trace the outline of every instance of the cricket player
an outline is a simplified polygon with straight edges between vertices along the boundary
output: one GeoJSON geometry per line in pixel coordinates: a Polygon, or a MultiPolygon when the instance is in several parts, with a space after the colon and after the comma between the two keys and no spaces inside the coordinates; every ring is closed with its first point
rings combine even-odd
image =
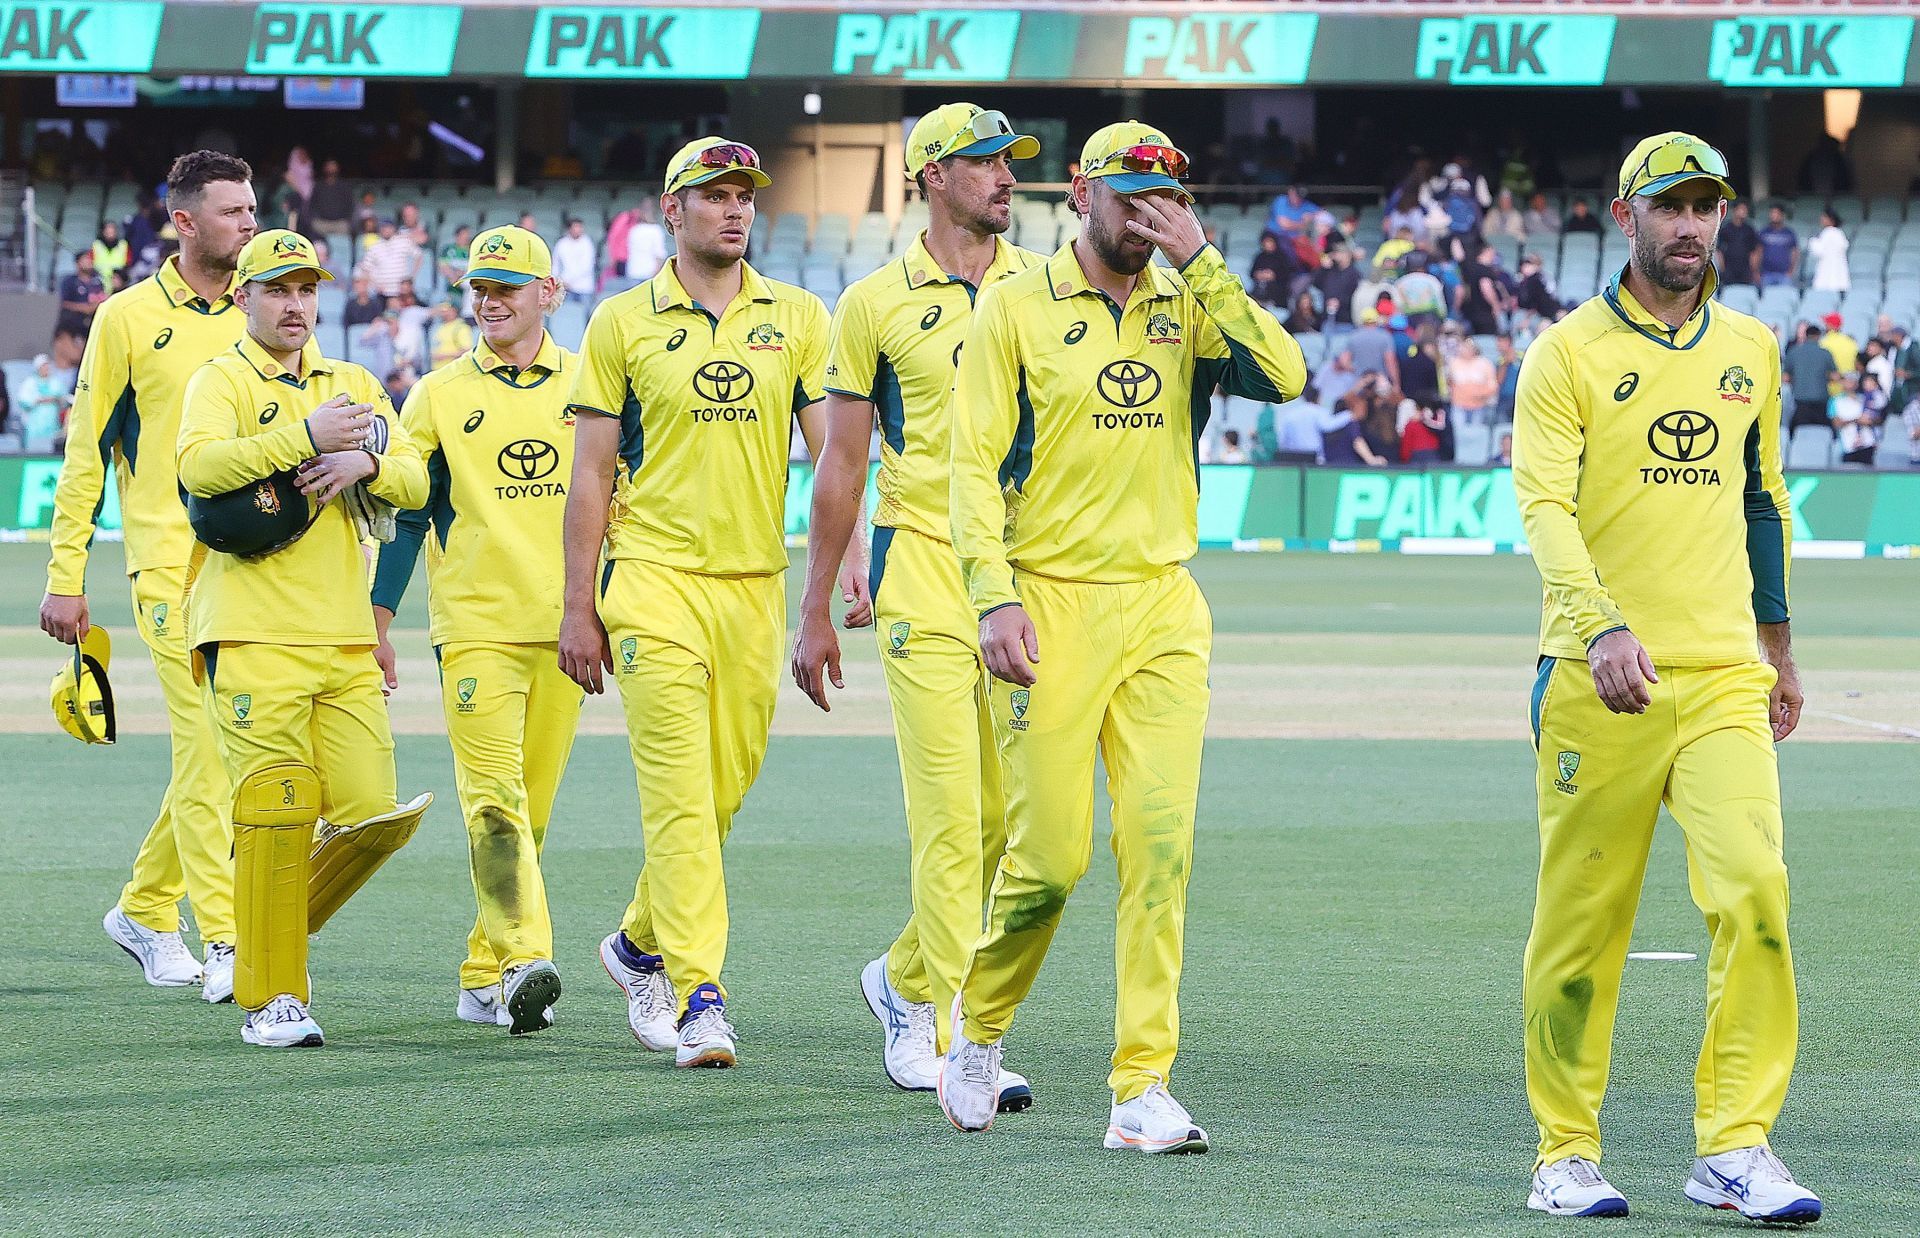
{"type": "Polygon", "coordinates": [[[90,630],[85,575],[109,471],[116,475],[136,626],[152,657],[166,704],[171,736],[170,778],[160,809],[134,861],[132,876],[102,923],[108,936],[140,964],[148,984],[199,987],[208,1002],[229,1001],[233,992],[233,881],[227,783],[189,663],[183,590],[194,541],[179,494],[174,458],[183,389],[196,368],[243,337],[244,317],[233,302],[235,260],[256,229],[250,165],[229,155],[203,150],[180,156],[168,171],[167,204],[181,247],[156,273],[107,300],[98,311],[82,359],[70,418],[65,460],[56,490],[47,591],[40,612],[41,628],[63,643],[74,644],[90,630]],[[205,954],[197,960],[181,940],[179,901],[189,898],[205,954]]]}
{"type": "Polygon", "coordinates": [[[1035,979],[1070,893],[1090,863],[1096,752],[1106,763],[1120,882],[1116,959],[1118,990],[1107,1147],[1157,1152],[1206,1151],[1208,1137],[1166,1089],[1179,1038],[1177,997],[1208,685],[1212,617],[1183,562],[1197,551],[1197,443],[1214,390],[1280,403],[1298,394],[1307,379],[1301,349],[1246,292],[1204,235],[1183,185],[1189,158],[1155,127],[1129,120],[1102,128],[1086,141],[1071,193],[1084,230],[1049,259],[984,291],[970,323],[951,405],[951,531],[992,683],[991,706],[1006,795],[1007,842],[988,897],[986,930],[973,949],[952,1010],[953,1030],[938,1085],[943,1110],[960,1130],[986,1130],[994,1118],[1002,1039],[1035,979]],[[1149,265],[1157,248],[1175,269],[1149,265]]]}
{"type": "Polygon", "coordinates": [[[531,231],[507,225],[476,237],[464,281],[473,294],[481,337],[466,355],[424,376],[407,397],[401,420],[409,438],[425,457],[432,491],[426,507],[400,515],[398,537],[381,551],[372,591],[381,665],[390,687],[398,684],[388,632],[425,541],[428,545],[430,635],[438,657],[440,688],[469,846],[478,913],[460,973],[459,1019],[525,1034],[552,1025],[549,1009],[561,993],[540,859],[554,800],[572,746],[583,696],[556,661],[564,571],[561,530],[574,439],[566,401],[578,360],[548,335],[544,320],[563,296],[546,242],[531,231]]]}
{"type": "Polygon", "coordinates": [[[1795,729],[1803,698],[1790,647],[1787,583],[1792,524],[1780,459],[1780,353],[1764,324],[1716,302],[1712,253],[1732,188],[1724,155],[1696,137],[1674,131],[1643,140],[1622,163],[1612,217],[1631,243],[1631,260],[1605,289],[1541,335],[1528,352],[1518,386],[1513,477],[1529,545],[1546,587],[1538,675],[1532,698],[1542,862],[1524,978],[1526,1080],[1540,1141],[1528,1207],[1557,1215],[1624,1216],[1628,1201],[1601,1176],[1599,1121],[1622,975],[1657,813],[1664,802],[1686,835],[1691,892],[1708,923],[1707,1031],[1696,1069],[1695,1164],[1684,1190],[1691,1200],[1759,1220],[1807,1222],[1820,1217],[1821,1200],[1795,1181],[1767,1145],[1791,1075],[1798,1029],[1775,745],[1795,729]]]}
{"type": "Polygon", "coordinates": [[[623,698],[641,808],[646,860],[621,927],[601,942],[602,963],[627,996],[629,1025],[643,1047],[674,1052],[678,1067],[731,1067],[737,1052],[721,979],[729,927],[720,849],[766,751],[784,635],[784,505],[792,420],[798,414],[809,448],[818,455],[829,317],[821,300],[800,288],[766,279],[744,261],[754,217],[754,194],[771,182],[753,148],[717,136],[685,144],[670,161],[660,204],[678,251],[655,277],[598,305],[590,321],[569,403],[577,415],[575,464],[566,508],[564,613],[560,632],[559,665],[589,693],[600,693],[608,671],[623,698]]]}
{"type": "MultiPolygon", "coordinates": [[[[912,846],[912,914],[888,953],[867,964],[861,989],[884,1032],[884,1067],[894,1085],[910,1091],[935,1091],[947,1030],[936,1014],[950,1009],[968,953],[980,932],[985,891],[1005,844],[1000,781],[977,632],[949,537],[950,424],[946,408],[958,354],[980,291],[1045,260],[1002,239],[1010,224],[1015,161],[1039,154],[1038,139],[1015,133],[1005,114],[955,102],[924,115],[907,140],[905,171],[926,193],[930,224],[904,255],[846,289],[836,309],[827,369],[827,437],[814,484],[807,578],[792,668],[796,682],[825,711],[827,683],[844,686],[828,601],[865,492],[869,441],[877,418],[882,444],[870,582],[880,650],[892,708],[912,846]],[[968,716],[978,721],[972,730],[955,723],[968,716]]],[[[1025,1110],[1032,1102],[1025,1079],[1004,1073],[999,1111],[1025,1110]]]]}
{"type": "Polygon", "coordinates": [[[235,998],[248,1013],[241,1033],[246,1043],[272,1047],[320,1045],[323,1033],[309,1013],[308,938],[412,835],[432,795],[396,807],[393,747],[381,684],[363,538],[379,534],[381,506],[419,507],[429,496],[426,466],[405,431],[396,427],[382,384],[361,366],[325,358],[313,338],[319,281],[329,278],[305,236],[273,229],[256,235],[239,255],[234,302],[246,318],[247,336],[194,373],[184,395],[177,464],[197,538],[210,547],[189,592],[189,638],[208,713],[231,787],[237,924],[235,998]],[[283,519],[290,506],[298,511],[291,542],[247,544],[232,526],[241,518],[283,519]]]}

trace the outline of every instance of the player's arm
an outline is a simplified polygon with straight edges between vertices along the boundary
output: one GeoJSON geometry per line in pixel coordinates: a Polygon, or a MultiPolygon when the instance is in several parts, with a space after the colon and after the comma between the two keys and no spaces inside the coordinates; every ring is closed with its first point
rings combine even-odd
{"type": "Polygon", "coordinates": [[[1600,581],[1577,521],[1577,498],[1584,441],[1571,364],[1558,337],[1545,336],[1529,349],[1523,362],[1516,396],[1513,479],[1527,542],[1552,604],[1566,617],[1587,649],[1596,691],[1612,712],[1643,713],[1652,700],[1645,683],[1658,681],[1650,658],[1628,628],[1624,615],[1600,581]]]}
{"type": "Polygon", "coordinates": [[[56,487],[50,538],[52,550],[40,616],[40,627],[62,643],[75,644],[90,627],[85,595],[85,574],[96,521],[103,504],[115,442],[122,431],[125,408],[132,403],[128,337],[119,305],[101,307],[86,344],[68,419],[64,462],[56,487]]]}
{"type": "Polygon", "coordinates": [[[450,481],[432,412],[429,384],[417,383],[407,398],[399,420],[413,443],[428,461],[429,495],[427,505],[397,511],[395,540],[380,547],[372,584],[372,605],[379,641],[375,654],[389,690],[398,686],[395,654],[389,639],[389,628],[413,575],[432,516],[450,510],[450,481]]]}
{"type": "Polygon", "coordinates": [[[1017,594],[1005,542],[1007,506],[999,472],[1014,443],[1018,425],[1018,401],[1023,378],[1016,343],[1003,298],[990,291],[981,296],[967,334],[947,412],[951,419],[950,530],[970,602],[979,618],[981,647],[988,668],[996,677],[1022,685],[1033,685],[1040,656],[1036,632],[1017,594]]]}
{"type": "Polygon", "coordinates": [[[580,354],[580,365],[569,400],[569,410],[575,414],[575,453],[563,524],[564,570],[563,616],[559,634],[558,655],[561,669],[588,693],[603,692],[602,672],[613,670],[607,635],[597,611],[596,580],[609,521],[618,446],[629,419],[637,423],[642,411],[631,401],[623,333],[604,301],[592,315],[580,354]]]}
{"type": "Polygon", "coordinates": [[[293,421],[266,433],[241,438],[239,429],[245,395],[221,369],[211,363],[201,366],[190,379],[184,392],[178,448],[178,474],[181,484],[192,494],[205,498],[223,494],[314,457],[358,448],[371,425],[371,405],[356,402],[346,393],[335,396],[304,420],[293,421]]]}
{"type": "Polygon", "coordinates": [[[808,536],[808,558],[791,669],[795,682],[823,711],[830,710],[824,682],[843,688],[838,638],[831,621],[830,596],[837,569],[854,537],[864,490],[868,445],[874,418],[874,403],[860,392],[870,392],[879,361],[869,307],[862,293],[851,289],[843,297],[833,318],[825,376],[824,441],[814,454],[815,472],[808,536]]]}
{"type": "Polygon", "coordinates": [[[1749,442],[1743,506],[1747,527],[1747,554],[1753,582],[1752,600],[1762,655],[1778,674],[1770,696],[1770,721],[1776,741],[1786,739],[1796,727],[1805,700],[1791,648],[1788,580],[1791,561],[1792,520],[1789,496],[1783,474],[1780,434],[1781,414],[1781,374],[1775,369],[1769,398],[1763,400],[1749,442]]]}
{"type": "Polygon", "coordinates": [[[1193,352],[1196,357],[1225,360],[1217,380],[1220,388],[1233,396],[1284,404],[1303,391],[1308,377],[1302,350],[1273,315],[1254,301],[1227,265],[1219,250],[1206,241],[1204,231],[1189,205],[1174,200],[1143,196],[1136,199],[1143,219],[1128,220],[1128,228],[1154,242],[1175,266],[1207,317],[1212,331],[1201,324],[1188,324],[1197,334],[1193,352]]]}
{"type": "MultiPolygon", "coordinates": [[[[796,384],[794,399],[796,416],[811,460],[817,467],[824,450],[827,430],[826,389],[831,324],[823,304],[813,298],[816,322],[809,326],[803,346],[802,378],[796,384]]],[[[866,543],[848,537],[836,559],[843,600],[849,605],[844,620],[849,629],[872,624],[871,600],[868,596],[866,543]]]]}

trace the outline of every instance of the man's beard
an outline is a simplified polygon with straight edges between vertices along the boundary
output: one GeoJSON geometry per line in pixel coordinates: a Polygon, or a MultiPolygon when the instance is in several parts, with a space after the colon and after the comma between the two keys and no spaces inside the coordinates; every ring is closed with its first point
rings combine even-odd
{"type": "Polygon", "coordinates": [[[1126,245],[1132,234],[1123,233],[1119,236],[1106,232],[1091,213],[1087,217],[1087,236],[1096,254],[1109,269],[1122,276],[1135,276],[1144,269],[1151,257],[1151,247],[1137,248],[1126,245]]]}
{"type": "Polygon", "coordinates": [[[1699,247],[1699,254],[1703,259],[1691,272],[1661,256],[1657,244],[1648,232],[1642,231],[1635,237],[1633,253],[1634,266],[1649,282],[1671,293],[1685,293],[1695,291],[1703,281],[1709,264],[1705,259],[1711,252],[1711,246],[1699,247]]]}

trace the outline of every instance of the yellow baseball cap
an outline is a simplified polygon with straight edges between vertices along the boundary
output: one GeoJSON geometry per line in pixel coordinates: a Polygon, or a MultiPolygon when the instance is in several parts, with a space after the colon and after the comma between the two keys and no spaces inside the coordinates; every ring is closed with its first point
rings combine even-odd
{"type": "Polygon", "coordinates": [[[57,722],[69,734],[88,743],[110,744],[116,741],[116,713],[107,675],[111,654],[111,641],[105,628],[91,625],[86,635],[74,646],[73,657],[52,679],[51,706],[57,722]]]}
{"type": "Polygon", "coordinates": [[[759,154],[751,146],[716,136],[706,136],[687,143],[669,161],[664,190],[669,194],[730,174],[744,174],[756,188],[763,188],[771,185],[771,177],[762,170],[759,154]]]}
{"type": "Polygon", "coordinates": [[[1110,124],[1094,133],[1083,146],[1080,162],[1081,174],[1090,179],[1105,179],[1118,193],[1131,194],[1155,190],[1172,190],[1190,202],[1193,196],[1181,183],[1188,175],[1190,160],[1163,132],[1136,120],[1110,124]]]}
{"type": "Polygon", "coordinates": [[[293,271],[310,270],[321,280],[329,280],[333,278],[320,263],[313,245],[306,237],[287,229],[272,229],[255,235],[242,250],[236,262],[238,278],[242,283],[277,279],[293,271]]]}
{"type": "Polygon", "coordinates": [[[459,281],[485,280],[512,286],[520,286],[552,276],[552,260],[550,248],[536,233],[514,225],[491,228],[477,236],[469,247],[468,268],[459,281]]]}
{"type": "Polygon", "coordinates": [[[1619,199],[1655,195],[1686,181],[1704,179],[1716,185],[1724,199],[1732,200],[1738,196],[1729,179],[1728,163],[1723,153],[1702,139],[1683,132],[1671,131],[1644,139],[1627,156],[1621,166],[1619,176],[1619,199]]]}
{"type": "Polygon", "coordinates": [[[985,157],[1005,151],[1014,159],[1028,159],[1039,154],[1041,148],[1037,137],[1015,133],[1004,112],[984,109],[972,103],[957,102],[944,105],[924,115],[913,127],[908,137],[904,154],[905,174],[911,180],[923,172],[926,165],[960,154],[985,157]]]}

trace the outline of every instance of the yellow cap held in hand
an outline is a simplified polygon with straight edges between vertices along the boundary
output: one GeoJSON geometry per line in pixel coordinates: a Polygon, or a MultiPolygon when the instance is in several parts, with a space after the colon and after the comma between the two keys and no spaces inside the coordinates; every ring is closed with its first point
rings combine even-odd
{"type": "Polygon", "coordinates": [[[107,675],[111,654],[111,641],[105,628],[93,625],[74,647],[72,658],[57,672],[52,681],[51,704],[56,721],[69,734],[88,743],[111,744],[116,740],[116,713],[107,675]]]}

